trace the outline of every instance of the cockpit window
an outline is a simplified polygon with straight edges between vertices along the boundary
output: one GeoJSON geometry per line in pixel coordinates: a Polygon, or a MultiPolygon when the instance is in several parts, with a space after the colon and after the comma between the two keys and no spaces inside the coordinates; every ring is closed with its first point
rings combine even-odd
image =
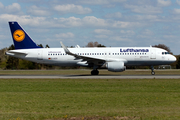
{"type": "Polygon", "coordinates": [[[168,52],[162,52],[162,55],[171,54],[168,52]]]}

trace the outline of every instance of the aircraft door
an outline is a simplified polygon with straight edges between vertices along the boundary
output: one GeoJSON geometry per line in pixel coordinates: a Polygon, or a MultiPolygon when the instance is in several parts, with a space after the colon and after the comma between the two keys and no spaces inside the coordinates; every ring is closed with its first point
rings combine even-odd
{"type": "Polygon", "coordinates": [[[38,50],[37,54],[38,52],[37,59],[38,60],[43,60],[43,51],[42,50],[38,50]]]}
{"type": "Polygon", "coordinates": [[[155,49],[151,49],[150,58],[152,59],[156,59],[156,50],[155,49]]]}

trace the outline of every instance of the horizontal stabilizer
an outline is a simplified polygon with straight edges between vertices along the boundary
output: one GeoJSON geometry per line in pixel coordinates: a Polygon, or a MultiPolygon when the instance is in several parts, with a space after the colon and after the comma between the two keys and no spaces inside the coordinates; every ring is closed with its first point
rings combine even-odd
{"type": "Polygon", "coordinates": [[[27,55],[29,53],[25,52],[18,51],[12,50],[14,51],[11,50],[7,52],[4,53],[7,55],[12,55],[10,56],[17,55],[27,55]]]}

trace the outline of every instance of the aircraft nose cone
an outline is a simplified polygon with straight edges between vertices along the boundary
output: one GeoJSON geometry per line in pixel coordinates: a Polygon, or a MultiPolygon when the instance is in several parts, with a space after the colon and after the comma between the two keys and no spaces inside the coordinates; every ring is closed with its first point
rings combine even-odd
{"type": "Polygon", "coordinates": [[[175,62],[177,60],[175,56],[172,56],[171,59],[172,62],[175,62]]]}

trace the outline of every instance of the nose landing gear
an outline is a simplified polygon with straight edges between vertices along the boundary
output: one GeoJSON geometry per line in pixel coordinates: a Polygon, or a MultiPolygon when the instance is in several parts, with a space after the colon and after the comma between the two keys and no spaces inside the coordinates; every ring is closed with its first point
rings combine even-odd
{"type": "Polygon", "coordinates": [[[151,74],[154,75],[155,75],[154,68],[155,67],[151,66],[151,74]]]}

